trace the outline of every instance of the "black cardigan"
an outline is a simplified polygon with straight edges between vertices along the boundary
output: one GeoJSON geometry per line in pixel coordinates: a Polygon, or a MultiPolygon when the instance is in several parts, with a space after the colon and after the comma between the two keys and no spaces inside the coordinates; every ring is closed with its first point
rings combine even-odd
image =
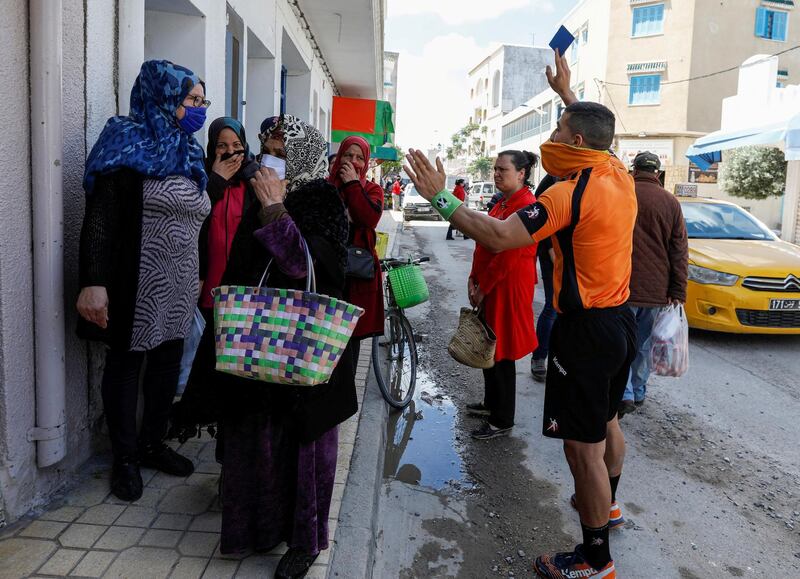
{"type": "MultiPolygon", "coordinates": [[[[172,414],[177,430],[191,431],[198,425],[235,420],[248,415],[270,415],[283,419],[303,442],[310,442],[356,413],[358,407],[354,379],[355,374],[349,349],[344,353],[329,382],[313,387],[298,387],[264,383],[215,371],[215,345],[211,312],[203,312],[208,322],[196,355],[185,393],[172,414]]],[[[254,232],[261,227],[260,204],[248,185],[241,222],[234,236],[227,266],[222,279],[222,285],[256,286],[270,258],[269,252],[254,238],[254,232]]],[[[332,240],[303,232],[315,266],[318,292],[342,299],[345,277],[332,240]]],[[[320,180],[308,184],[296,193],[321,208],[330,203],[333,210],[342,210],[335,188],[320,180]]],[[[290,279],[273,266],[269,282],[270,287],[305,289],[305,280],[290,279]]],[[[212,203],[221,202],[227,182],[212,177],[208,185],[212,203]]],[[[208,227],[201,229],[200,250],[207,254],[208,227]]]]}
{"type": "Polygon", "coordinates": [[[102,286],[106,288],[109,300],[108,327],[104,329],[79,317],[77,329],[78,336],[84,339],[103,341],[113,348],[129,350],[132,331],[138,282],[141,243],[143,188],[144,176],[130,169],[123,169],[104,175],[98,176],[93,193],[87,197],[84,219],[81,232],[79,260],[79,287],[102,286]]]}

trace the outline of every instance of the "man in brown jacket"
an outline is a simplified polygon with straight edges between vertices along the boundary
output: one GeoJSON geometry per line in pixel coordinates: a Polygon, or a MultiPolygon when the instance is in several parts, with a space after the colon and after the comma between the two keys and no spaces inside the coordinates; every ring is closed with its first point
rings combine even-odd
{"type": "Polygon", "coordinates": [[[637,220],[634,232],[629,304],[636,318],[638,334],[637,341],[637,356],[631,368],[630,376],[619,412],[619,417],[631,412],[645,402],[646,385],[650,372],[650,338],[655,318],[662,308],[670,304],[685,303],[688,268],[688,244],[685,224],[679,201],[661,186],[659,179],[660,161],[657,155],[649,152],[638,153],[634,161],[634,177],[638,208],[637,220]]]}

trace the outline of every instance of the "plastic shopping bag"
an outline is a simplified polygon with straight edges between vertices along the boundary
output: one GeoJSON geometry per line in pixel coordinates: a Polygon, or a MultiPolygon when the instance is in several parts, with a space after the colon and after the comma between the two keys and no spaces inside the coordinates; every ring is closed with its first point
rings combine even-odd
{"type": "Polygon", "coordinates": [[[195,308],[195,310],[189,334],[184,341],[184,349],[181,361],[179,380],[177,394],[181,395],[184,391],[188,382],[189,376],[195,356],[198,347],[206,325],[205,320],[199,308],[195,308]]]}
{"type": "Polygon", "coordinates": [[[688,370],[688,324],[683,305],[670,305],[657,314],[651,336],[651,366],[654,373],[661,376],[680,377],[688,370]]]}

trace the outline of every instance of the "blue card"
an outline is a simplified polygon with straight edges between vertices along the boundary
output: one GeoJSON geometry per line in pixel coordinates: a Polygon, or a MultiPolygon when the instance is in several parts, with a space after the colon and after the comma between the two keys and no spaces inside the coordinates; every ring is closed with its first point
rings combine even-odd
{"type": "Polygon", "coordinates": [[[562,25],[556,33],[552,40],[550,41],[549,45],[554,51],[558,49],[560,55],[564,56],[567,50],[576,38],[562,25]]]}

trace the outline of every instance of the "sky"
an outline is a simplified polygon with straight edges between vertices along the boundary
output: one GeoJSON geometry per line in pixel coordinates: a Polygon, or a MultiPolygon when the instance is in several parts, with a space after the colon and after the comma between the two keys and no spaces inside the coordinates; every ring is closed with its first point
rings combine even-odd
{"type": "Polygon", "coordinates": [[[469,93],[468,72],[490,53],[490,49],[501,44],[517,44],[546,46],[556,31],[558,23],[579,0],[389,0],[384,50],[400,53],[398,73],[398,98],[396,120],[396,143],[404,149],[433,147],[440,142],[445,148],[450,142],[450,136],[469,121],[469,93]]]}

